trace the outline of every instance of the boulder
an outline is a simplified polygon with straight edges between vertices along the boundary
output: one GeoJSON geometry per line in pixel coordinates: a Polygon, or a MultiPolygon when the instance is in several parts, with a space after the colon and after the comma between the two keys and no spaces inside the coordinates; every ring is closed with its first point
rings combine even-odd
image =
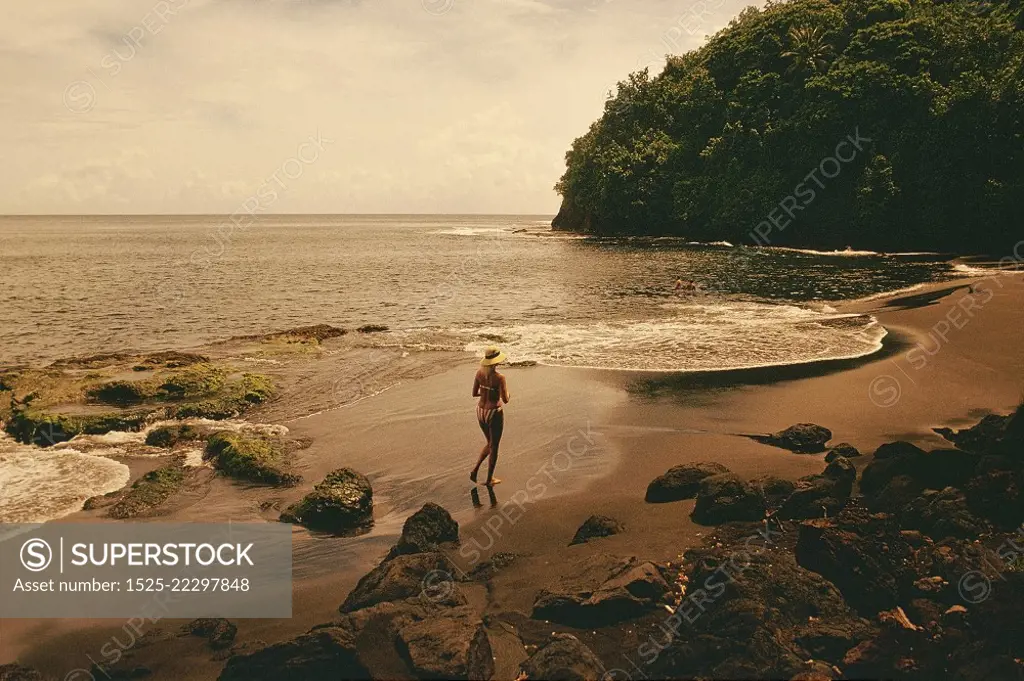
{"type": "Polygon", "coordinates": [[[389,553],[387,559],[400,555],[436,551],[442,544],[459,542],[459,525],[444,508],[429,501],[424,506],[405,521],[400,539],[389,553]]]}
{"type": "Polygon", "coordinates": [[[606,516],[596,515],[591,515],[577,531],[569,545],[575,545],[587,542],[591,539],[610,536],[621,532],[625,529],[619,522],[612,518],[606,516]]]}
{"type": "Polygon", "coordinates": [[[861,453],[854,447],[850,444],[845,442],[837,445],[829,449],[825,456],[825,461],[830,462],[839,457],[849,459],[861,456],[861,453]]]}
{"type": "Polygon", "coordinates": [[[342,468],[333,471],[298,503],[291,506],[281,516],[281,521],[302,524],[312,529],[344,534],[363,531],[372,523],[373,502],[371,485],[365,476],[349,468],[342,468]]]}
{"type": "Polygon", "coordinates": [[[795,553],[798,564],[819,574],[837,586],[848,603],[864,616],[899,606],[901,593],[911,585],[915,577],[910,565],[914,551],[899,533],[899,527],[891,517],[870,516],[865,509],[849,507],[835,517],[805,521],[800,525],[795,553]]]}
{"type": "Polygon", "coordinates": [[[663,649],[645,672],[649,678],[698,678],[789,679],[807,670],[806,660],[813,659],[835,664],[847,649],[874,634],[871,625],[854,614],[833,585],[819,575],[798,566],[787,549],[748,546],[745,539],[736,543],[692,550],[686,554],[688,592],[673,615],[662,621],[650,640],[663,649]]]}
{"type": "Polygon", "coordinates": [[[914,471],[913,475],[921,480],[927,488],[938,490],[951,486],[962,488],[973,475],[979,460],[977,455],[954,449],[939,449],[931,451],[920,460],[920,468],[914,471]]]}
{"type": "Polygon", "coordinates": [[[824,622],[815,617],[793,628],[792,633],[793,638],[813,659],[834,661],[841,660],[845,652],[870,636],[871,629],[864,620],[852,616],[845,618],[833,618],[824,622]]]}
{"type": "Polygon", "coordinates": [[[593,681],[605,677],[605,667],[597,656],[573,635],[562,633],[557,633],[552,636],[551,642],[541,648],[528,659],[521,664],[521,670],[528,679],[542,679],[554,681],[593,681]]]}
{"type": "Polygon", "coordinates": [[[844,507],[849,497],[850,489],[849,483],[824,475],[813,475],[799,479],[794,490],[779,507],[776,515],[781,519],[808,519],[834,516],[844,507]]]}
{"type": "Polygon", "coordinates": [[[1019,527],[1024,521],[1024,473],[1019,471],[993,470],[975,477],[966,484],[965,494],[969,508],[977,516],[988,519],[1001,528],[1008,529],[1019,527]]]}
{"type": "Polygon", "coordinates": [[[670,589],[659,570],[653,563],[632,558],[618,558],[604,554],[584,558],[556,587],[541,589],[535,600],[531,617],[574,626],[601,626],[641,615],[657,607],[670,589]]]}
{"type": "Polygon", "coordinates": [[[905,475],[918,479],[914,474],[920,471],[920,465],[926,454],[923,450],[908,442],[899,441],[881,445],[876,451],[872,460],[861,473],[860,488],[865,495],[870,496],[877,494],[895,477],[905,475]]]}
{"type": "Polygon", "coordinates": [[[799,453],[816,453],[824,451],[827,443],[832,437],[831,431],[824,427],[809,423],[800,423],[768,436],[756,436],[758,441],[799,453]]]}
{"type": "Polygon", "coordinates": [[[357,659],[355,634],[347,628],[330,627],[315,630],[291,640],[276,644],[250,654],[231,656],[219,677],[219,681],[308,681],[312,679],[369,679],[370,675],[357,659]]]}
{"type": "Polygon", "coordinates": [[[701,481],[706,478],[715,475],[729,472],[725,466],[716,462],[699,462],[674,466],[664,474],[656,478],[648,485],[645,500],[650,503],[662,503],[694,498],[698,492],[701,481]]]}
{"type": "Polygon", "coordinates": [[[906,504],[900,514],[901,524],[907,528],[917,529],[935,540],[940,540],[948,537],[975,538],[981,535],[987,528],[985,523],[977,518],[969,511],[966,498],[963,493],[952,487],[948,487],[941,491],[927,490],[906,504]]]}
{"type": "Polygon", "coordinates": [[[401,555],[383,562],[361,578],[339,609],[343,613],[348,613],[388,601],[397,601],[420,596],[429,602],[453,605],[465,605],[466,601],[454,578],[457,573],[455,566],[442,554],[435,552],[401,555]]]}
{"type": "Polygon", "coordinates": [[[856,469],[850,461],[844,457],[837,457],[828,463],[823,474],[826,477],[834,479],[843,486],[848,488],[847,495],[848,496],[857,475],[856,469]]]}
{"type": "Polygon", "coordinates": [[[776,508],[792,494],[796,488],[796,484],[792,481],[772,476],[763,476],[750,482],[751,486],[762,495],[768,508],[776,508]]]}
{"type": "Polygon", "coordinates": [[[762,521],[766,514],[765,500],[755,488],[731,472],[707,477],[701,481],[692,516],[693,520],[701,524],[710,525],[733,521],[762,521]]]}
{"type": "Polygon", "coordinates": [[[428,679],[468,679],[485,681],[490,679],[494,672],[494,657],[488,635],[479,617],[469,606],[442,609],[421,617],[400,616],[393,619],[392,628],[398,650],[408,663],[415,678],[428,679]]]}
{"type": "Polygon", "coordinates": [[[899,512],[924,490],[924,484],[908,475],[898,475],[887,481],[880,491],[872,496],[864,498],[866,505],[871,511],[894,512],[899,512]]]}
{"type": "Polygon", "coordinates": [[[947,677],[944,673],[948,643],[930,637],[920,628],[909,621],[902,609],[895,609],[880,613],[878,619],[880,630],[876,636],[859,644],[847,652],[841,663],[844,678],[929,679],[947,677]]]}
{"type": "Polygon", "coordinates": [[[213,649],[219,650],[231,647],[237,632],[237,627],[228,620],[221,618],[201,618],[192,621],[183,627],[184,632],[191,635],[206,638],[213,649]]]}
{"type": "Polygon", "coordinates": [[[1013,417],[991,414],[984,417],[979,423],[969,428],[958,431],[947,428],[935,428],[935,432],[956,445],[958,449],[979,454],[997,453],[1013,417]]]}

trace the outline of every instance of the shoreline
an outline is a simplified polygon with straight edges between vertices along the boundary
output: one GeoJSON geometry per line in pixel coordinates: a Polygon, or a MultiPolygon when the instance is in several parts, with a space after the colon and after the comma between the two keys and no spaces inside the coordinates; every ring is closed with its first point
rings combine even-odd
{"type": "MultiPolygon", "coordinates": [[[[448,355],[446,370],[402,383],[373,397],[287,423],[296,437],[312,439],[313,444],[298,455],[304,486],[271,494],[282,505],[299,496],[338,462],[361,469],[373,479],[378,505],[377,528],[367,537],[347,539],[312,536],[302,528],[295,531],[296,578],[294,618],[282,621],[239,621],[238,640],[279,640],[300,634],[314,624],[330,620],[349,589],[386,551],[405,518],[425,501],[438,501],[460,522],[464,546],[481,552],[471,569],[497,552],[517,554],[517,567],[494,578],[486,609],[529,612],[535,590],[551,577],[551,563],[579,560],[594,553],[593,543],[568,547],[573,531],[591,514],[605,514],[621,520],[628,531],[599,541],[600,550],[670,561],[715,529],[695,525],[683,514],[693,503],[650,505],[642,502],[645,485],[673,464],[716,459],[747,478],[768,473],[789,479],[821,471],[820,457],[787,453],[749,440],[743,434],[769,432],[806,420],[832,428],[836,441],[849,441],[866,454],[884,441],[903,435],[930,445],[944,442],[929,428],[975,422],[981,413],[1006,411],[1020,398],[1011,376],[1024,366],[1020,351],[1002,341],[984,347],[1020,319],[1021,276],[990,304],[997,310],[977,317],[971,348],[947,346],[919,376],[920,390],[906,386],[899,403],[882,408],[870,403],[870,386],[880,370],[904,357],[937,321],[966,281],[929,284],[913,306],[892,305],[900,296],[871,300],[868,306],[889,332],[880,351],[863,357],[804,365],[688,374],[661,381],[656,391],[631,391],[639,373],[545,367],[508,369],[513,396],[498,474],[506,481],[495,489],[497,503],[491,509],[484,488],[477,489],[478,508],[466,477],[479,433],[465,412],[464,382],[472,360],[448,355]],[[510,521],[508,504],[551,459],[566,451],[568,439],[591,429],[596,433],[589,457],[570,457],[570,468],[546,471],[550,490],[518,505],[524,512],[510,521]],[[971,387],[978,355],[983,350],[1002,364],[1002,381],[971,387]],[[933,388],[938,373],[969,384],[933,388]],[[381,462],[375,451],[383,446],[397,463],[381,462]],[[338,572],[337,557],[352,554],[351,565],[338,572]],[[422,478],[423,465],[441,469],[432,477],[422,478]],[[362,464],[351,458],[360,447],[366,449],[362,464]],[[423,395],[431,396],[431,408],[423,410],[423,395]],[[388,425],[384,438],[373,428],[388,425]],[[454,450],[439,459],[434,451],[454,450]]],[[[63,651],[87,649],[117,630],[118,622],[0,620],[0,661],[17,660],[62,675],[71,667],[59,661],[63,651]]],[[[252,507],[261,494],[221,480],[193,509],[162,520],[239,513],[255,522],[268,519],[252,507]]],[[[208,660],[200,650],[176,650],[186,661],[158,658],[156,678],[214,679],[222,661],[208,660]]],[[[272,406],[254,413],[257,419],[283,415],[272,406]]],[[[68,522],[89,521],[78,514],[68,522]]],[[[859,469],[870,457],[854,461],[859,469]]]]}

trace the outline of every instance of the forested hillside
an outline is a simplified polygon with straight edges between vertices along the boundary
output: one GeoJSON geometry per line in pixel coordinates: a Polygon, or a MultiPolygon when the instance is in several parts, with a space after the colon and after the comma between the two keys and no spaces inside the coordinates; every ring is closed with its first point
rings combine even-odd
{"type": "Polygon", "coordinates": [[[796,0],[747,9],[697,51],[670,56],[662,74],[634,73],[619,84],[603,115],[566,153],[567,170],[555,188],[564,197],[555,228],[604,234],[673,234],[695,239],[829,248],[916,249],[1007,254],[1024,235],[1024,43],[1020,1],[796,0]]]}

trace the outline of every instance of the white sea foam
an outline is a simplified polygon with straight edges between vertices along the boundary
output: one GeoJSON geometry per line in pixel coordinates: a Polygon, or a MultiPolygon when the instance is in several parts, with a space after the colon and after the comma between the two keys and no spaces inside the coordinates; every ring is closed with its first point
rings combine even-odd
{"type": "MultiPolygon", "coordinates": [[[[533,361],[548,365],[648,371],[711,371],[783,365],[863,356],[880,350],[886,330],[871,316],[827,313],[793,305],[775,305],[752,302],[731,301],[726,303],[680,303],[675,317],[657,320],[629,320],[566,324],[522,324],[509,327],[478,329],[477,334],[491,334],[506,339],[502,345],[512,361],[533,361]]],[[[468,351],[479,353],[490,341],[474,339],[464,347],[468,351]]]]}
{"type": "Polygon", "coordinates": [[[154,422],[139,432],[113,431],[98,435],[80,434],[68,441],[53,445],[52,450],[73,450],[96,456],[113,457],[159,457],[168,455],[167,449],[147,446],[145,442],[147,435],[152,431],[163,426],[186,425],[207,429],[237,432],[250,432],[277,437],[287,436],[288,428],[282,425],[250,423],[242,420],[214,420],[198,418],[191,418],[182,420],[169,420],[154,422]]]}
{"type": "Polygon", "coordinates": [[[917,284],[894,290],[880,292],[859,298],[853,301],[848,301],[847,304],[861,302],[867,302],[880,299],[893,298],[920,290],[924,288],[924,284],[917,284]]]}
{"type": "Polygon", "coordinates": [[[997,273],[1006,273],[1007,269],[996,266],[975,266],[962,263],[956,263],[953,267],[953,272],[956,276],[965,277],[987,277],[997,273]]]}
{"type": "Polygon", "coordinates": [[[889,254],[868,250],[856,250],[852,249],[834,250],[825,251],[812,249],[806,249],[777,246],[775,247],[767,247],[774,250],[803,253],[813,255],[824,256],[861,257],[880,256],[884,256],[889,254]]]}
{"type": "Polygon", "coordinates": [[[18,443],[4,433],[0,433],[0,489],[4,490],[0,498],[0,523],[38,523],[56,519],[81,510],[83,502],[90,497],[115,491],[125,486],[129,479],[129,470],[126,465],[110,459],[85,453],[70,447],[44,449],[18,443]]]}
{"type": "MultiPolygon", "coordinates": [[[[188,424],[196,427],[239,432],[249,432],[281,437],[289,433],[287,426],[272,424],[258,424],[237,420],[216,421],[205,419],[188,419],[179,421],[163,421],[155,423],[140,432],[113,431],[102,435],[81,435],[48,448],[20,444],[0,431],[0,523],[31,523],[53,520],[80,511],[85,499],[120,489],[129,482],[129,467],[114,459],[125,457],[161,457],[169,455],[169,450],[145,445],[146,435],[155,428],[170,425],[188,424]]],[[[196,467],[205,465],[201,447],[183,451],[185,466],[196,467]]]]}
{"type": "Polygon", "coordinates": [[[462,236],[483,236],[502,237],[510,235],[515,228],[511,226],[505,227],[481,227],[455,226],[455,227],[433,230],[429,231],[428,234],[437,235],[462,236]]]}

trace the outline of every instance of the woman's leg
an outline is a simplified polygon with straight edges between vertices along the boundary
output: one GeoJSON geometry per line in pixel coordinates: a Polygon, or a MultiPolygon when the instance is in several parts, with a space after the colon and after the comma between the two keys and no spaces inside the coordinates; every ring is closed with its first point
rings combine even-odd
{"type": "Polygon", "coordinates": [[[478,421],[486,439],[486,443],[483,447],[478,459],[470,475],[470,478],[472,482],[476,483],[479,469],[485,459],[487,459],[490,454],[491,447],[490,442],[491,438],[490,433],[490,428],[489,424],[482,421],[478,421]]]}
{"type": "Polygon", "coordinates": [[[504,417],[503,411],[499,410],[492,417],[490,421],[489,446],[490,451],[489,456],[487,481],[486,485],[501,483],[500,479],[496,479],[493,475],[497,460],[500,442],[503,433],[504,417]]]}

